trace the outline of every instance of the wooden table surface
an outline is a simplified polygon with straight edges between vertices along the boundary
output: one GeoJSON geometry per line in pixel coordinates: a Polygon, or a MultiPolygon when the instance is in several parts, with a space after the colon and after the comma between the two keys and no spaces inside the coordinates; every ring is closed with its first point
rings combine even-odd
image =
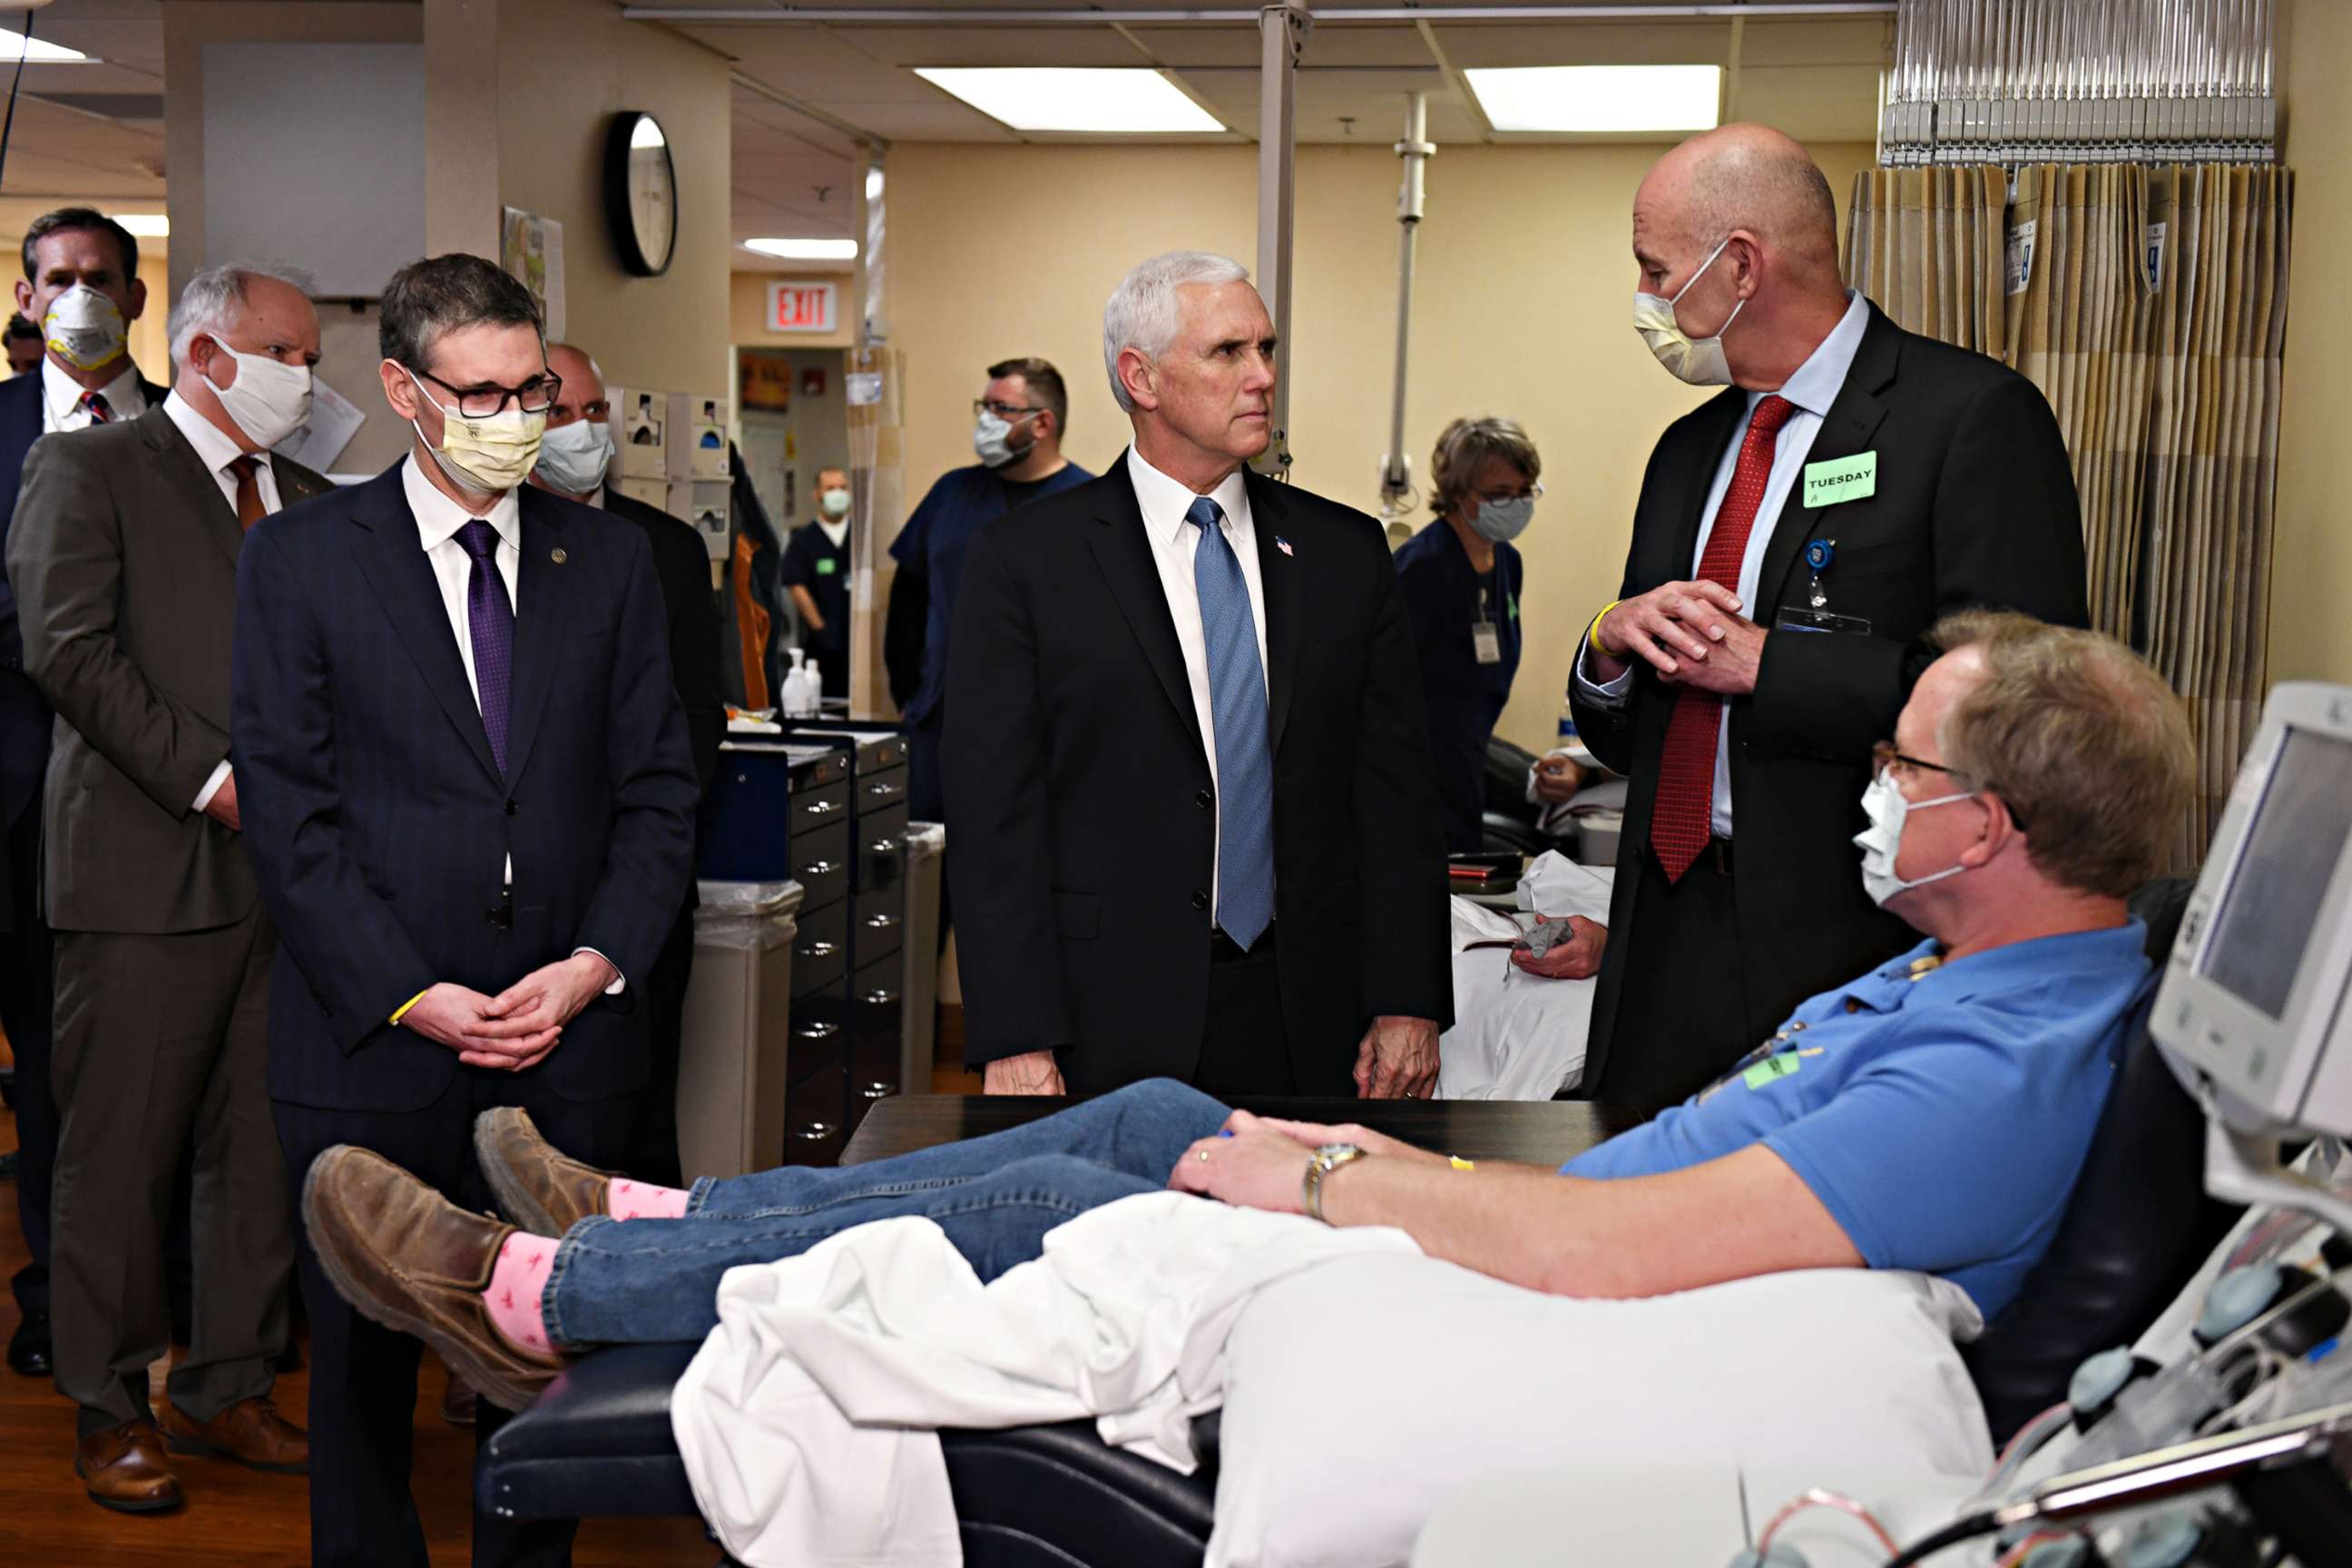
{"type": "MultiPolygon", "coordinates": [[[[1475,1160],[1509,1160],[1554,1167],[1640,1120],[1631,1113],[1589,1101],[1399,1100],[1275,1097],[1253,1102],[1248,1109],[1268,1115],[1324,1123],[1356,1122],[1415,1144],[1475,1160]]],[[[841,1156],[843,1164],[862,1163],[1017,1126],[1076,1104],[1068,1098],[911,1094],[888,1097],[874,1104],[841,1156]]]]}

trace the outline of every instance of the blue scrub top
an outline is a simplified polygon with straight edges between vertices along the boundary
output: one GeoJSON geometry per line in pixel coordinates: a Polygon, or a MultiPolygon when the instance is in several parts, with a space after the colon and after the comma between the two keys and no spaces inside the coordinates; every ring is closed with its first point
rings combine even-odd
{"type": "Polygon", "coordinates": [[[1921,971],[1937,946],[1928,942],[1856,981],[1803,1002],[1778,1034],[1706,1091],[1561,1166],[1562,1174],[1607,1180],[1696,1166],[1760,1142],[1780,1155],[1830,1212],[1870,1268],[1916,1270],[1949,1279],[1973,1299],[1989,1322],[2009,1303],[2055,1234],[2104,1107],[2129,1013],[2148,982],[2145,924],[2134,920],[2120,927],[2062,934],[2011,944],[1921,971]]]}
{"type": "Polygon", "coordinates": [[[1432,522],[1396,551],[1393,557],[1419,654],[1423,701],[1448,851],[1476,852],[1480,847],[1486,746],[1508,697],[1523,648],[1518,602],[1524,575],[1521,558],[1512,544],[1497,542],[1490,583],[1483,591],[1467,552],[1451,525],[1442,519],[1432,522]],[[1493,665],[1477,663],[1472,626],[1488,618],[1497,626],[1500,660],[1493,665]]]}
{"type": "MultiPolygon", "coordinates": [[[[894,560],[927,574],[928,597],[921,680],[916,694],[904,711],[908,723],[921,724],[937,710],[942,695],[954,605],[963,560],[971,541],[985,524],[1011,510],[1006,483],[996,470],[979,464],[949,471],[932,486],[889,548],[894,560]]],[[[1020,487],[1024,503],[1089,481],[1097,476],[1073,462],[1045,479],[1020,487]]]]}

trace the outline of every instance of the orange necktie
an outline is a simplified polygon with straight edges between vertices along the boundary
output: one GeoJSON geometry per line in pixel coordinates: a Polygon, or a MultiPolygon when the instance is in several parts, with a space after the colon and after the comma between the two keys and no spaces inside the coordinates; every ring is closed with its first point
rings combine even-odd
{"type": "Polygon", "coordinates": [[[241,455],[226,465],[236,478],[236,507],[241,528],[248,530],[268,514],[257,482],[259,460],[252,455],[241,455]]]}

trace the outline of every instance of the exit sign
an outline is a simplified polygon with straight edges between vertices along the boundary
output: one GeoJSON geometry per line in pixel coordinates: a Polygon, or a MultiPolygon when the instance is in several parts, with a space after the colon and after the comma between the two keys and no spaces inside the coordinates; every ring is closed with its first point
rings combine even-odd
{"type": "Polygon", "coordinates": [[[830,332],[836,329],[838,284],[832,282],[806,282],[778,279],[768,283],[767,330],[777,332],[830,332]]]}

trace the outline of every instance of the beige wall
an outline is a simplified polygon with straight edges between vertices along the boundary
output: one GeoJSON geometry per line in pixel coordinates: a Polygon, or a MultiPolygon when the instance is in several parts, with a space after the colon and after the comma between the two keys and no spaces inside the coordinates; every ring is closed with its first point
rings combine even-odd
{"type": "MultiPolygon", "coordinates": [[[[1443,424],[1463,413],[1505,414],[1527,424],[1544,457],[1547,495],[1524,538],[1526,654],[1501,732],[1530,747],[1549,744],[1577,636],[1619,584],[1643,463],[1664,426],[1704,398],[1655,366],[1631,327],[1631,197],[1656,147],[1446,148],[1432,164],[1419,258],[1406,442],[1419,479],[1443,424]]],[[[941,469],[971,461],[969,407],[988,362],[1035,352],[1060,366],[1072,389],[1070,456],[1095,469],[1117,456],[1128,435],[1100,368],[1099,304],[1134,260],[1178,246],[1222,250],[1248,263],[1255,254],[1255,153],[1250,148],[977,148],[900,144],[890,151],[892,338],[907,357],[907,490],[915,499],[941,469]]],[[[1398,161],[1386,145],[1301,148],[1297,161],[1297,318],[1287,347],[1296,482],[1372,511],[1388,421],[1395,313],[1398,161]]],[[[1871,148],[1838,143],[1817,148],[1842,205],[1871,148]]]]}
{"type": "Polygon", "coordinates": [[[590,350],[611,380],[621,384],[702,393],[726,387],[730,370],[730,76],[724,58],[653,25],[626,21],[600,0],[497,0],[499,65],[496,92],[499,201],[563,222],[568,337],[590,350]],[[674,258],[666,274],[650,279],[625,273],[611,239],[602,194],[604,144],[610,115],[624,109],[652,112],[669,137],[678,185],[678,236],[674,258]]]}
{"type": "Polygon", "coordinates": [[[2352,512],[2343,479],[2344,431],[2352,425],[2352,386],[2343,364],[2352,347],[2352,297],[2335,263],[2352,250],[2352,166],[2344,154],[2352,144],[2352,103],[2344,93],[2344,76],[2352,67],[2352,8],[2338,0],[2293,0],[2282,39],[2287,123],[2286,161],[2295,174],[2293,245],[2298,279],[2291,295],[2279,460],[2276,547],[2273,563],[2270,660],[2271,679],[2352,680],[2352,512]]]}
{"type": "MultiPolygon", "coordinates": [[[[172,378],[165,323],[170,296],[168,240],[143,237],[138,241],[139,277],[148,284],[149,299],[145,312],[130,325],[129,346],[132,360],[150,381],[168,384],[172,378]]],[[[22,236],[40,216],[67,206],[89,206],[105,213],[163,211],[163,203],[60,196],[37,198],[0,198],[0,235],[6,236],[6,276],[11,284],[23,278],[20,256],[22,236]]],[[[0,323],[16,306],[11,287],[5,308],[0,308],[0,323]]],[[[5,363],[0,363],[0,375],[5,375],[5,363]]]]}

